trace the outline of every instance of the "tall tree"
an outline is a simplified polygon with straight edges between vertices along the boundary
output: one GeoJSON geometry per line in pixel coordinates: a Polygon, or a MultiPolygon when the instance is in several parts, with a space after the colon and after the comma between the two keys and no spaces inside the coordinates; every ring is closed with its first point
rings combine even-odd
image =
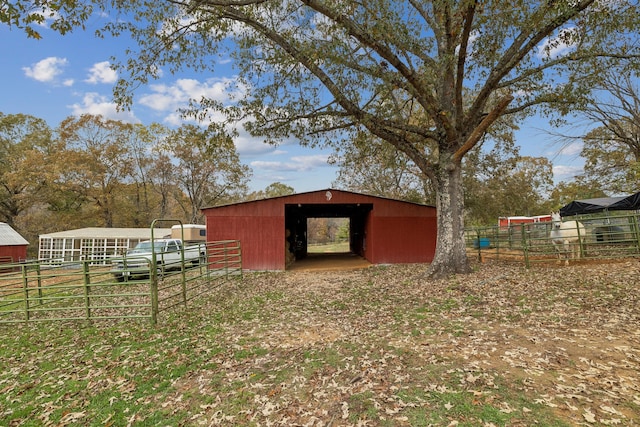
{"type": "Polygon", "coordinates": [[[65,143],[66,149],[61,155],[66,168],[61,171],[61,180],[66,184],[66,188],[73,188],[76,193],[93,202],[102,221],[102,226],[113,227],[121,224],[121,219],[115,216],[125,182],[132,175],[133,165],[129,142],[131,141],[132,125],[92,115],[83,115],[79,117],[69,117],[62,122],[57,130],[61,142],[65,143]]]}
{"type": "Polygon", "coordinates": [[[548,211],[557,210],[563,206],[573,201],[578,200],[596,198],[607,197],[607,195],[602,189],[599,182],[592,180],[588,180],[583,176],[579,176],[575,179],[567,182],[561,182],[556,185],[551,192],[548,202],[548,211]]]}
{"type": "MultiPolygon", "coordinates": [[[[590,78],[597,78],[599,70],[615,65],[621,57],[638,56],[637,36],[640,22],[638,4],[621,2],[609,3],[587,0],[543,2],[413,1],[376,0],[364,3],[346,2],[261,0],[234,2],[224,0],[186,1],[141,4],[131,3],[130,13],[137,13],[140,19],[113,25],[116,32],[128,28],[140,44],[142,55],[132,57],[125,68],[133,71],[132,77],[122,81],[118,94],[127,100],[126,83],[145,81],[165,65],[210,69],[208,57],[227,47],[232,50],[245,85],[252,90],[247,98],[239,101],[240,118],[252,113],[256,119],[249,130],[277,139],[286,135],[297,135],[303,143],[314,144],[326,140],[347,144],[354,132],[365,130],[405,153],[432,183],[437,193],[438,231],[436,254],[430,268],[433,276],[470,271],[464,243],[462,160],[501,115],[526,113],[536,106],[557,107],[563,112],[580,99],[590,78]],[[409,121],[415,111],[429,120],[409,121]],[[556,49],[568,46],[571,54],[557,55],[556,49]],[[145,20],[151,24],[142,28],[134,23],[145,20]]],[[[203,99],[198,107],[215,109],[218,105],[203,99]]]]}
{"type": "Polygon", "coordinates": [[[552,188],[553,182],[552,166],[548,159],[535,157],[521,156],[519,150],[512,141],[506,139],[496,142],[488,151],[474,150],[466,157],[463,168],[465,195],[466,217],[474,225],[495,225],[499,216],[524,215],[534,215],[541,214],[546,212],[545,200],[552,188]]]}
{"type": "MultiPolygon", "coordinates": [[[[503,128],[503,132],[493,136],[492,141],[485,141],[482,148],[476,147],[466,156],[463,165],[463,185],[465,193],[465,223],[477,225],[494,225],[499,216],[539,214],[545,212],[545,198],[551,190],[553,183],[552,166],[546,158],[522,157],[514,143],[512,133],[503,128]]],[[[348,147],[338,159],[340,166],[338,179],[336,183],[350,190],[421,203],[430,203],[433,194],[427,182],[421,182],[420,175],[413,163],[388,144],[373,141],[363,144],[355,143],[348,147]]]]}
{"type": "MultiPolygon", "coordinates": [[[[129,89],[161,75],[166,65],[173,72],[185,66],[209,73],[225,48],[235,57],[243,86],[249,91],[247,98],[239,100],[232,118],[244,119],[251,114],[255,119],[248,129],[276,141],[285,136],[297,135],[304,144],[350,143],[353,132],[366,131],[382,139],[407,155],[435,187],[438,213],[437,250],[429,271],[435,276],[470,271],[464,243],[462,160],[501,115],[529,113],[535,109],[568,113],[606,69],[617,67],[624,59],[639,58],[640,5],[631,1],[606,2],[593,0],[511,1],[444,0],[440,1],[386,0],[355,2],[312,0],[185,0],[112,2],[97,0],[91,3],[119,7],[128,19],[113,19],[105,29],[117,35],[129,30],[140,47],[121,67],[125,73],[115,94],[125,106],[131,101],[129,89]],[[407,120],[416,111],[428,121],[407,120]]],[[[194,107],[199,110],[221,108],[219,101],[203,98],[194,107]]],[[[635,67],[640,61],[630,61],[635,67]]]]}
{"type": "Polygon", "coordinates": [[[283,183],[275,182],[270,184],[263,190],[254,191],[248,194],[244,199],[246,201],[263,199],[289,195],[296,193],[294,188],[283,183]]]}
{"type": "MultiPolygon", "coordinates": [[[[251,172],[248,167],[241,164],[232,140],[227,135],[205,130],[193,125],[183,125],[169,135],[162,147],[176,160],[173,175],[177,189],[185,194],[188,202],[182,206],[189,222],[194,223],[201,223],[204,219],[200,210],[204,207],[240,200],[247,190],[247,182],[251,172]]],[[[180,201],[179,195],[175,198],[180,201]]]]}
{"type": "Polygon", "coordinates": [[[129,134],[130,138],[129,144],[132,162],[131,179],[131,212],[132,216],[131,225],[137,227],[144,227],[149,226],[155,217],[163,218],[167,216],[169,203],[168,198],[169,191],[163,190],[162,186],[168,184],[162,178],[167,169],[160,161],[167,162],[169,166],[172,162],[162,156],[155,158],[154,147],[160,146],[168,136],[169,130],[161,125],[154,123],[149,126],[139,124],[133,126],[133,132],[129,134]],[[154,190],[154,179],[158,183],[158,188],[154,190]]]}
{"type": "Polygon", "coordinates": [[[602,189],[613,194],[626,194],[636,192],[640,183],[640,93],[637,85],[630,75],[620,75],[608,72],[601,88],[597,92],[600,96],[581,110],[589,120],[599,126],[583,137],[583,148],[580,155],[585,158],[585,174],[589,179],[598,181],[602,189]]]}
{"type": "Polygon", "coordinates": [[[436,201],[432,186],[412,161],[404,153],[382,140],[361,132],[352,144],[340,147],[330,161],[339,165],[338,177],[332,185],[352,191],[378,196],[386,197],[419,203],[432,204],[436,201]]]}
{"type": "Polygon", "coordinates": [[[270,184],[265,188],[264,193],[265,197],[268,198],[290,195],[295,193],[295,188],[279,182],[275,182],[270,184]]]}
{"type": "Polygon", "coordinates": [[[5,222],[18,230],[17,221],[19,216],[32,207],[40,203],[48,179],[50,156],[55,150],[51,130],[44,120],[24,114],[8,115],[0,113],[0,221],[5,222]]]}
{"type": "Polygon", "coordinates": [[[171,195],[176,193],[175,188],[176,187],[174,174],[175,167],[169,154],[163,151],[161,145],[153,148],[153,159],[148,177],[151,181],[153,190],[159,198],[157,214],[159,218],[163,218],[174,217],[170,214],[173,212],[172,207],[174,200],[171,195]]]}

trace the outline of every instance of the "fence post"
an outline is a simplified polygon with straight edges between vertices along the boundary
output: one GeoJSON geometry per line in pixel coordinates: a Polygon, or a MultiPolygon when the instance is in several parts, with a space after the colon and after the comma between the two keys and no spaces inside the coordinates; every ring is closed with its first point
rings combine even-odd
{"type": "Polygon", "coordinates": [[[634,238],[634,242],[636,246],[637,251],[640,252],[640,228],[638,222],[638,215],[636,214],[631,217],[632,226],[631,228],[633,231],[634,238]]]}
{"type": "Polygon", "coordinates": [[[520,224],[521,232],[521,237],[523,252],[525,260],[525,265],[528,270],[530,268],[529,255],[526,229],[525,224],[520,224]]]}
{"type": "Polygon", "coordinates": [[[187,297],[186,276],[186,268],[184,258],[184,245],[183,245],[181,265],[181,291],[182,295],[183,303],[186,308],[187,305],[187,297]]]}
{"type": "MultiPolygon", "coordinates": [[[[580,229],[580,225],[581,223],[576,220],[575,225],[576,223],[576,232],[578,236],[578,240],[580,255],[580,259],[584,259],[586,254],[586,251],[584,250],[583,237],[586,237],[586,231],[584,232],[585,236],[581,235],[580,229]]],[[[573,253],[570,257],[574,257],[573,253]]]]}
{"type": "MultiPolygon", "coordinates": [[[[181,255],[181,291],[182,295],[183,303],[186,308],[187,305],[187,301],[186,278],[186,274],[185,255],[186,245],[184,241],[184,231],[182,228],[182,238],[181,240],[182,244],[180,253],[181,255]]],[[[199,246],[197,251],[199,252],[199,246]]],[[[199,258],[199,253],[198,255],[199,258]]]]}
{"type": "MultiPolygon", "coordinates": [[[[42,278],[41,273],[40,262],[37,262],[35,265],[37,277],[37,281],[38,299],[39,305],[43,305],[43,295],[42,278]]],[[[27,271],[28,273],[28,268],[27,271]]]]}
{"type": "Polygon", "coordinates": [[[29,293],[28,286],[28,282],[27,265],[25,264],[21,266],[23,281],[24,304],[25,312],[25,321],[29,321],[30,319],[29,293]]]}
{"type": "Polygon", "coordinates": [[[151,301],[151,314],[152,324],[155,325],[157,324],[157,316],[159,309],[158,283],[158,272],[154,262],[153,261],[149,267],[150,276],[149,274],[150,281],[151,301]]]}
{"type": "Polygon", "coordinates": [[[231,262],[231,257],[229,253],[230,251],[229,245],[225,243],[223,247],[224,247],[224,253],[223,251],[224,257],[224,269],[225,275],[228,280],[229,277],[229,262],[231,262]]]}
{"type": "Polygon", "coordinates": [[[84,290],[85,303],[86,311],[86,318],[89,319],[91,318],[91,311],[90,288],[91,283],[90,278],[89,265],[89,261],[85,260],[82,263],[83,276],[84,290]]]}

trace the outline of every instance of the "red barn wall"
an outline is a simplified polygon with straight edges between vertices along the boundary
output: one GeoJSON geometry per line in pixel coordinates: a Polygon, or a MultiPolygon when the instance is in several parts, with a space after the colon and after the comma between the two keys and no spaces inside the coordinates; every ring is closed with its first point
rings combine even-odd
{"type": "Polygon", "coordinates": [[[385,263],[400,263],[429,262],[433,260],[435,249],[437,224],[436,219],[436,211],[434,207],[420,205],[336,190],[331,190],[331,197],[327,198],[327,190],[313,192],[211,208],[202,209],[206,217],[207,236],[208,240],[240,240],[243,257],[243,268],[251,270],[285,270],[285,204],[372,204],[373,208],[366,216],[364,257],[374,264],[385,263]]]}
{"type": "Polygon", "coordinates": [[[284,206],[279,209],[274,204],[266,203],[260,204],[251,202],[246,204],[229,206],[222,209],[214,209],[206,210],[206,232],[208,240],[240,240],[243,268],[254,270],[281,270],[285,268],[284,206]]]}
{"type": "Polygon", "coordinates": [[[371,232],[366,233],[370,236],[368,243],[370,255],[366,257],[369,261],[375,264],[394,263],[417,263],[432,262],[435,253],[436,235],[434,231],[437,227],[436,219],[432,217],[422,218],[415,217],[411,218],[405,217],[374,217],[371,222],[371,232]]]}
{"type": "Polygon", "coordinates": [[[27,245],[8,245],[6,246],[0,246],[0,262],[3,262],[4,259],[7,262],[17,262],[21,260],[25,260],[27,257],[27,245]],[[11,261],[8,261],[10,257],[11,261]]]}
{"type": "Polygon", "coordinates": [[[367,237],[368,260],[374,264],[391,263],[417,263],[432,262],[435,252],[437,224],[436,215],[436,209],[432,207],[400,202],[392,200],[380,199],[374,205],[366,231],[367,237]]]}

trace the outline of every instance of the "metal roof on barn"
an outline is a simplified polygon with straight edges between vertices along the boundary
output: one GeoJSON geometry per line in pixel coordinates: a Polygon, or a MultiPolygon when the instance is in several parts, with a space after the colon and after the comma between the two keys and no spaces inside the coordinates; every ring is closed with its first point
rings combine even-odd
{"type": "Polygon", "coordinates": [[[3,222],[0,222],[0,246],[20,246],[29,244],[29,242],[25,239],[9,225],[3,222]]]}

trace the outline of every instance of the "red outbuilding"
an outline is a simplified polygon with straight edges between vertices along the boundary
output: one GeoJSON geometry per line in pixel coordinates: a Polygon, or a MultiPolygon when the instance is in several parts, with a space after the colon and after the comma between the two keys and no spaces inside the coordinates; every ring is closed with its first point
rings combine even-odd
{"type": "Polygon", "coordinates": [[[206,238],[211,241],[226,240],[240,240],[243,268],[249,270],[285,270],[291,252],[298,260],[307,256],[307,218],[349,218],[349,244],[351,252],[361,256],[373,264],[412,263],[431,262],[435,252],[437,224],[435,207],[333,189],[322,190],[202,209],[206,219],[206,238]]]}
{"type": "Polygon", "coordinates": [[[0,263],[15,263],[27,259],[27,247],[29,242],[25,239],[9,225],[3,222],[0,222],[0,263]]]}

